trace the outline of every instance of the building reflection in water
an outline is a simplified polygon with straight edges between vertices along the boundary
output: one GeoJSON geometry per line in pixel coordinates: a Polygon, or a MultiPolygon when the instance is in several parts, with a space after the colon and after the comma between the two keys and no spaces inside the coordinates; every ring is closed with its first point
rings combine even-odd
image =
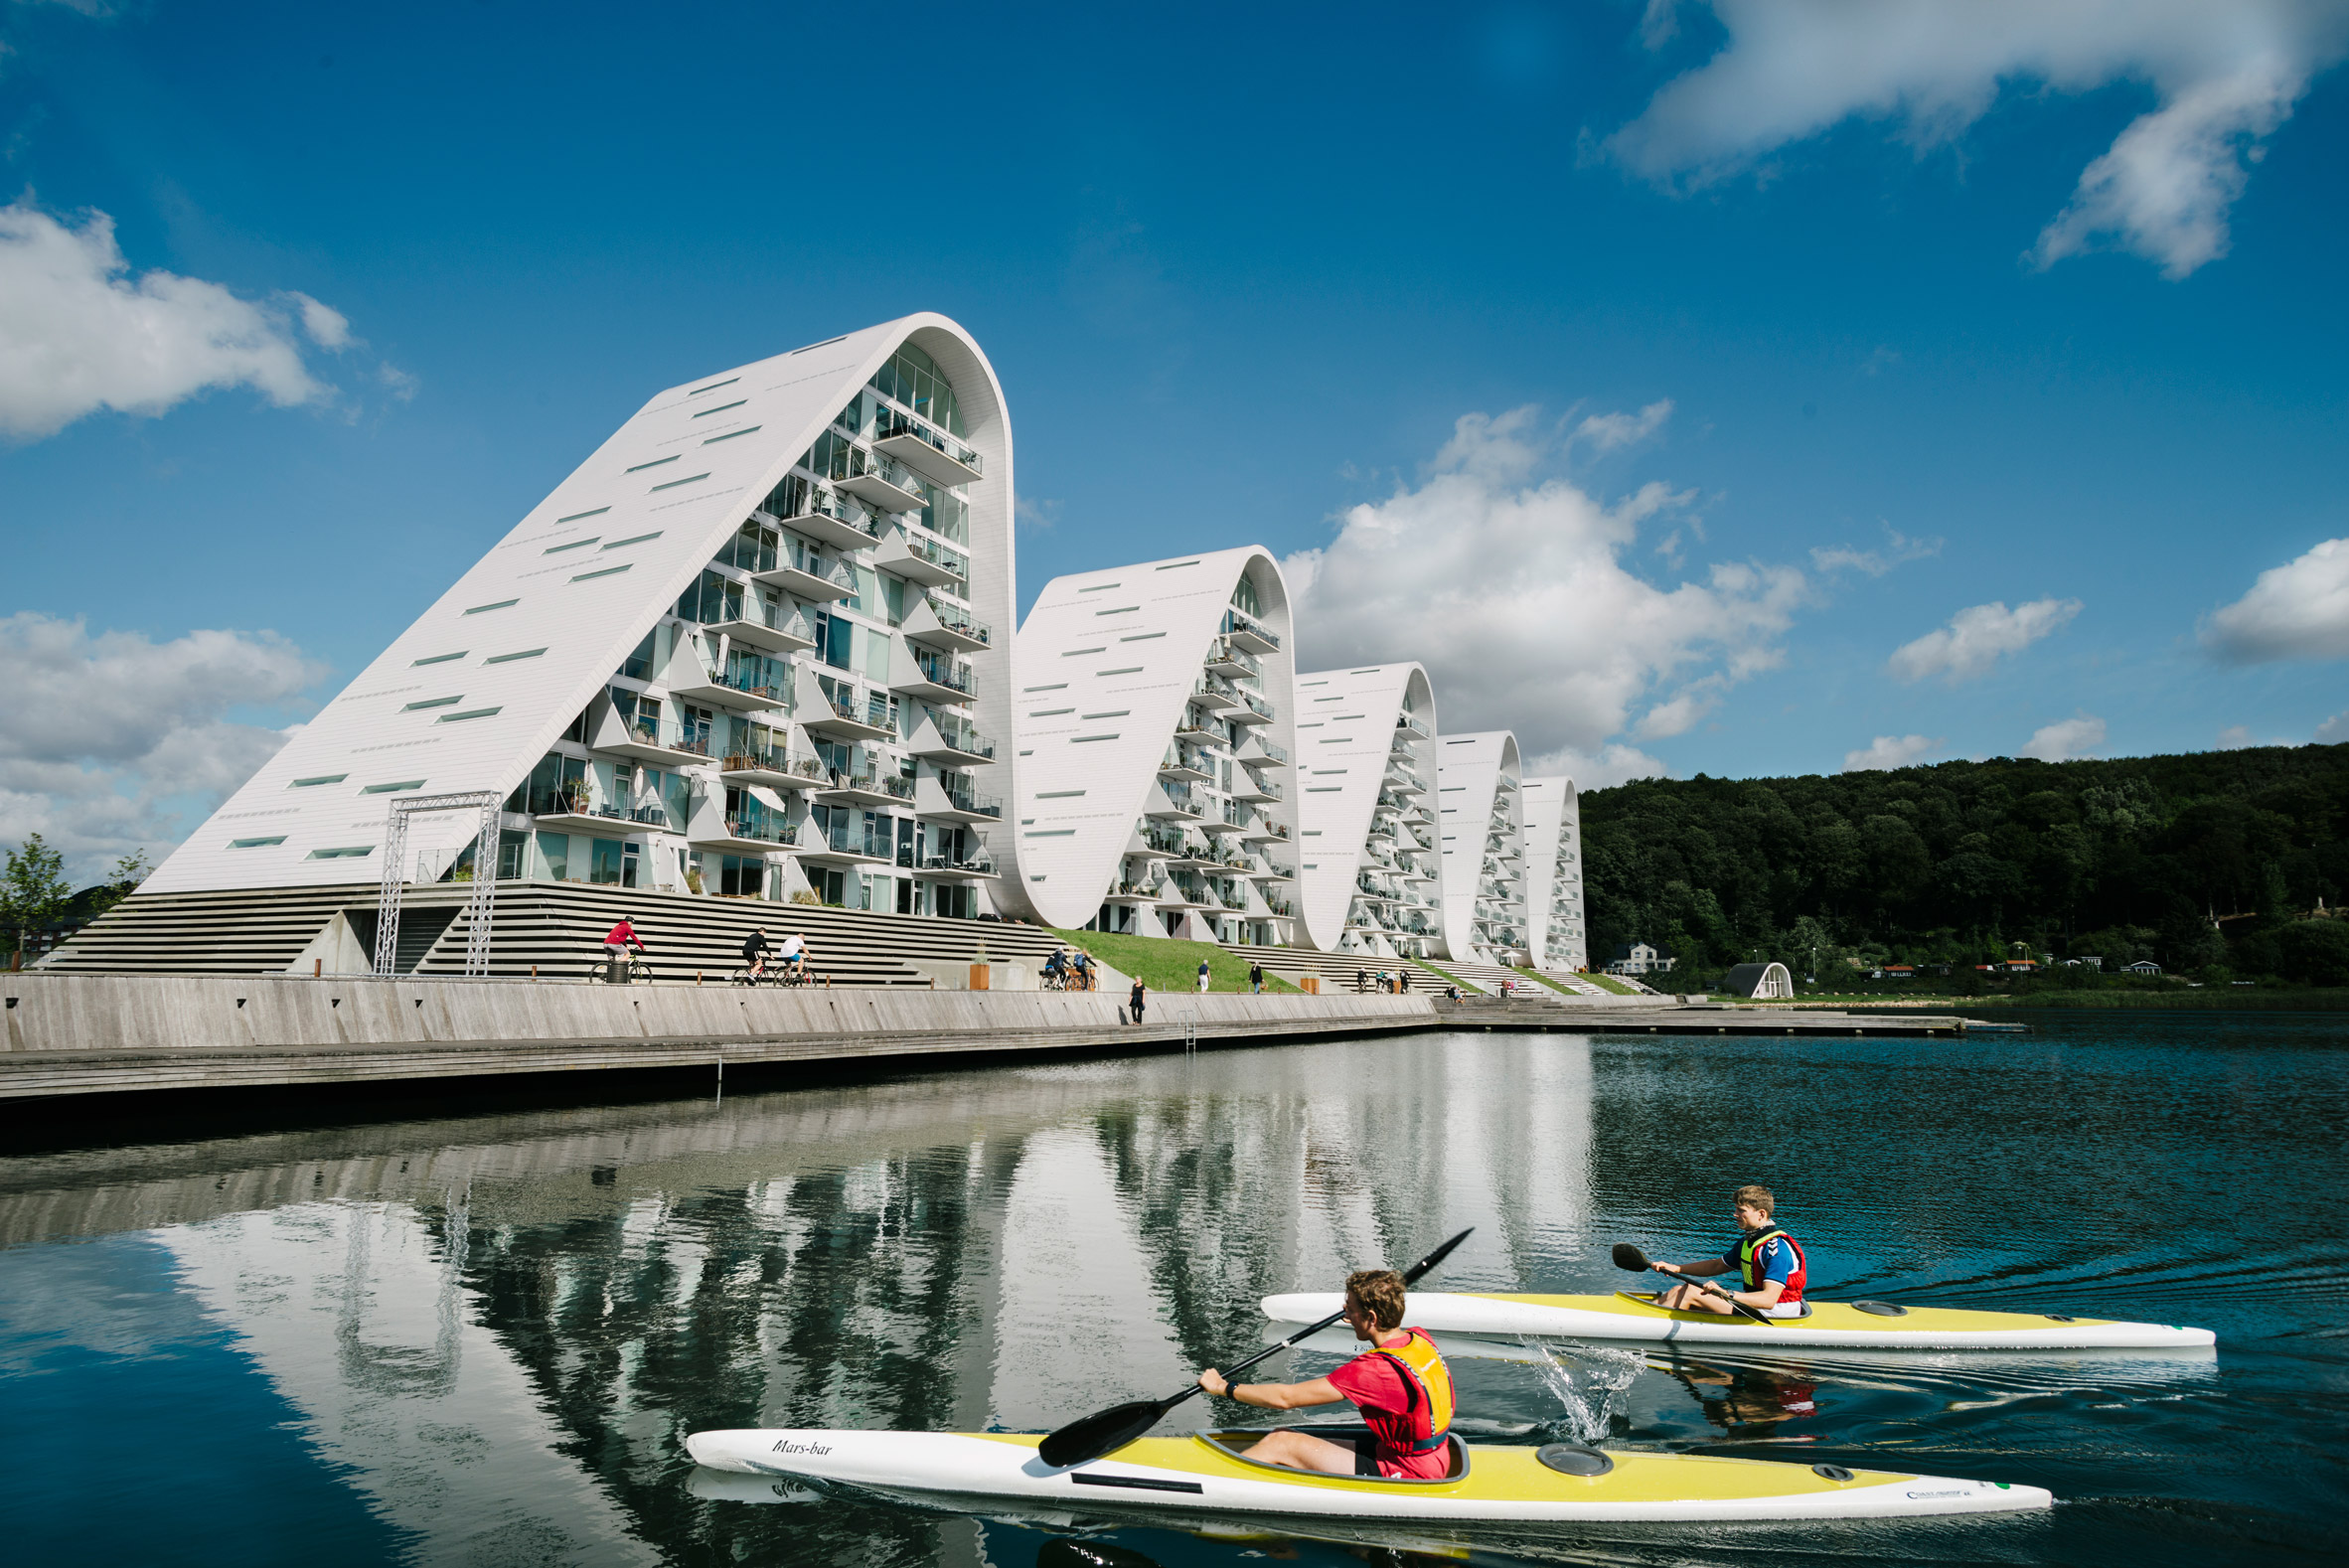
{"type": "MultiPolygon", "coordinates": [[[[170,1249],[186,1291],[240,1335],[256,1371],[307,1417],[307,1439],[387,1520],[416,1534],[422,1561],[482,1554],[585,1562],[653,1561],[697,1540],[696,1554],[757,1554],[847,1529],[859,1555],[978,1556],[976,1526],[903,1511],[733,1507],[695,1494],[679,1439],[688,1429],[743,1425],[1039,1429],[1118,1398],[1160,1393],[1263,1340],[1262,1294],[1336,1285],[1348,1269],[1402,1260],[1469,1223],[1479,1232],[1443,1283],[1502,1289],[1588,1247],[1591,1062],[1583,1040],[1475,1034],[1000,1070],[673,1102],[374,1125],[22,1159],[0,1198],[0,1242],[148,1230],[170,1249]]],[[[1173,1425],[1210,1418],[1198,1399],[1173,1425]]]]}

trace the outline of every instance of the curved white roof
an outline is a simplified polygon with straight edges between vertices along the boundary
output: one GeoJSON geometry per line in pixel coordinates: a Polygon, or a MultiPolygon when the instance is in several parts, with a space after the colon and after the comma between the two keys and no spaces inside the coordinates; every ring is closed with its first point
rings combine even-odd
{"type": "MultiPolygon", "coordinates": [[[[1415,869],[1435,870],[1437,844],[1434,831],[1436,706],[1425,669],[1413,662],[1302,675],[1297,678],[1295,781],[1300,847],[1300,945],[1335,952],[1359,888],[1358,873],[1375,863],[1367,848],[1382,795],[1406,802],[1406,811],[1384,813],[1410,865],[1391,874],[1407,876],[1433,907],[1441,904],[1441,875],[1420,881],[1415,869]],[[1409,831],[1428,842],[1425,859],[1400,845],[1399,832],[1409,831]],[[1426,822],[1402,822],[1424,808],[1426,822]]],[[[1390,875],[1381,862],[1375,873],[1390,875]]]]}
{"type": "Polygon", "coordinates": [[[1579,847],[1579,794],[1573,779],[1561,776],[1523,780],[1524,811],[1526,939],[1535,968],[1573,970],[1587,964],[1587,947],[1582,918],[1579,847]]]}
{"type": "MultiPolygon", "coordinates": [[[[923,312],[681,384],[657,393],[523,519],[246,783],[142,885],[146,892],[375,881],[390,796],[369,788],[412,783],[427,793],[515,788],[758,504],[901,344],[922,348],[952,382],[964,415],[963,442],[982,457],[984,481],[970,486],[970,602],[998,630],[992,647],[977,653],[975,722],[1000,739],[995,789],[1008,765],[1011,621],[1014,603],[1012,432],[999,381],[974,339],[948,317],[923,312]],[[371,851],[338,859],[312,859],[318,850],[371,851]],[[237,839],[279,841],[232,849],[237,839]]],[[[445,816],[416,823],[409,843],[424,851],[470,838],[473,823],[445,816]]]]}
{"type": "Polygon", "coordinates": [[[1523,823],[1518,746],[1511,731],[1490,731],[1438,738],[1437,757],[1446,946],[1448,956],[1466,961],[1496,962],[1506,949],[1495,938],[1504,927],[1523,934],[1523,823]],[[1487,871],[1488,840],[1496,829],[1502,843],[1497,876],[1487,871]],[[1493,884],[1503,889],[1497,896],[1485,890],[1493,884]]]}

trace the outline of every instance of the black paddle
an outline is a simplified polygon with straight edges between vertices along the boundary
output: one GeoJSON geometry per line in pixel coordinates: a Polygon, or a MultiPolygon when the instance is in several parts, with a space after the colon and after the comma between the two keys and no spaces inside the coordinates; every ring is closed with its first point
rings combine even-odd
{"type": "MultiPolygon", "coordinates": [[[[1161,1400],[1131,1401],[1074,1421],[1044,1437],[1038,1447],[1039,1456],[1048,1467],[1064,1468],[1092,1461],[1139,1438],[1177,1405],[1203,1389],[1195,1382],[1161,1400]]],[[[1345,1315],[1340,1310],[1231,1366],[1229,1373],[1237,1373],[1338,1322],[1345,1315]]],[[[1407,1287],[1434,1269],[1473,1232],[1474,1227],[1462,1231],[1402,1273],[1407,1287]]]]}
{"type": "Polygon", "coordinates": [[[1645,1272],[1651,1269],[1666,1274],[1727,1300],[1735,1312],[1760,1323],[1769,1324],[1772,1320],[1749,1306],[1736,1300],[1732,1294],[1711,1283],[1708,1279],[1681,1274],[1650,1262],[1639,1248],[1629,1243],[1616,1243],[1612,1250],[1613,1261],[1619,1268],[1632,1272],[1645,1272]]]}

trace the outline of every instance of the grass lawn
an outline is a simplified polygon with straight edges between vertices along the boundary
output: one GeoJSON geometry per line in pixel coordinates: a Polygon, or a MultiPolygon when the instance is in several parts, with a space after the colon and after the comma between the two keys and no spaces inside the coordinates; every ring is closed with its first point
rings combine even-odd
{"type": "Polygon", "coordinates": [[[1578,995],[1570,987],[1535,970],[1522,968],[1515,971],[1526,978],[1563,994],[1578,995]]]}
{"type": "Polygon", "coordinates": [[[1594,972],[1585,974],[1580,977],[1611,993],[1619,995],[1639,995],[1637,990],[1616,977],[1594,972]]]}
{"type": "MultiPolygon", "coordinates": [[[[1056,934],[1073,947],[1080,946],[1130,978],[1141,980],[1151,992],[1196,992],[1197,966],[1203,958],[1210,964],[1210,990],[1219,993],[1248,993],[1247,962],[1212,944],[1092,931],[1056,929],[1056,934]]],[[[1300,994],[1300,988],[1267,972],[1265,979],[1265,994],[1300,994]]]]}
{"type": "Polygon", "coordinates": [[[1432,963],[1419,959],[1411,959],[1407,961],[1418,967],[1432,972],[1450,984],[1459,988],[1464,995],[1478,995],[1478,989],[1461,981],[1454,975],[1432,963]]]}

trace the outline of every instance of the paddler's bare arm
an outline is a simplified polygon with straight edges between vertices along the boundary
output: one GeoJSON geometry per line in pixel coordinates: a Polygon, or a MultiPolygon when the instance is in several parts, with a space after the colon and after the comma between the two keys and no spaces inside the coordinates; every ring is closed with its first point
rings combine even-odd
{"type": "Polygon", "coordinates": [[[1264,1383],[1232,1384],[1212,1367],[1199,1374],[1198,1383],[1210,1393],[1261,1408],[1284,1410],[1341,1402],[1345,1397],[1325,1377],[1297,1383],[1264,1383]]]}
{"type": "Polygon", "coordinates": [[[1695,1277],[1711,1277],[1726,1271],[1732,1266],[1720,1258],[1716,1257],[1687,1265],[1658,1263],[1653,1266],[1664,1272],[1695,1277]]]}

